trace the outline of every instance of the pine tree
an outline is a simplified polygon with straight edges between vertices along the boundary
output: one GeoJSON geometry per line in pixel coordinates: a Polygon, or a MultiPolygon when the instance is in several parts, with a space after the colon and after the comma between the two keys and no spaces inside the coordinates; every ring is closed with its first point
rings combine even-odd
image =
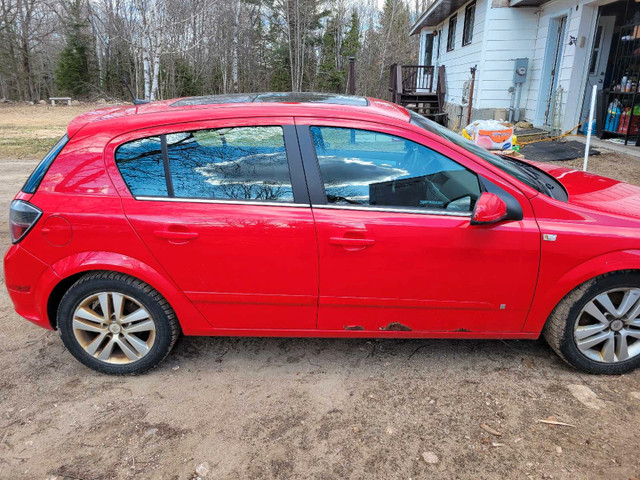
{"type": "Polygon", "coordinates": [[[330,18],[322,38],[321,53],[321,60],[318,71],[318,90],[338,93],[343,91],[344,87],[344,72],[338,68],[337,61],[341,54],[338,50],[336,42],[336,29],[339,28],[335,18],[330,18]]]}
{"type": "Polygon", "coordinates": [[[66,37],[66,43],[61,53],[57,63],[55,74],[57,88],[63,93],[76,96],[82,96],[88,94],[95,79],[90,70],[90,59],[92,55],[92,36],[87,32],[88,22],[83,18],[82,5],[82,0],[73,0],[67,4],[65,23],[66,37]]]}
{"type": "Polygon", "coordinates": [[[346,57],[356,57],[361,45],[360,42],[360,22],[358,14],[356,10],[353,10],[350,20],[349,27],[344,39],[342,49],[342,55],[346,57]]]}

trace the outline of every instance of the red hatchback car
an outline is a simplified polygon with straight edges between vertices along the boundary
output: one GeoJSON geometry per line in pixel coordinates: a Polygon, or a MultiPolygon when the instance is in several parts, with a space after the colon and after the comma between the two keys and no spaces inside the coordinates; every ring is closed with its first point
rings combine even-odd
{"type": "Polygon", "coordinates": [[[438,125],[394,104],[375,99],[319,94],[255,94],[189,98],[98,110],[72,120],[65,135],[32,174],[11,205],[10,219],[13,244],[5,256],[6,283],[17,312],[41,327],[59,330],[67,349],[84,364],[103,373],[140,373],[158,364],[169,353],[179,334],[256,336],[434,338],[537,338],[541,332],[560,356],[573,366],[591,373],[622,373],[640,365],[640,187],[579,171],[493,155],[438,125]]]}

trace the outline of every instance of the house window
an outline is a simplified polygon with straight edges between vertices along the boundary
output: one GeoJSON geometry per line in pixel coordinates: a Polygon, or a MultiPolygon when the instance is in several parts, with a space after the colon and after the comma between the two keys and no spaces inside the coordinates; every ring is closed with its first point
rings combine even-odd
{"type": "Polygon", "coordinates": [[[466,7],[465,11],[465,15],[463,28],[463,32],[462,45],[464,46],[472,43],[473,35],[473,30],[475,21],[475,17],[476,3],[472,2],[466,7]]]}
{"type": "Polygon", "coordinates": [[[454,50],[455,46],[456,25],[457,23],[457,14],[451,17],[449,21],[448,35],[447,44],[447,51],[451,51],[454,50]]]}
{"type": "Polygon", "coordinates": [[[427,34],[425,37],[425,41],[424,46],[425,44],[423,60],[423,65],[432,65],[433,53],[433,38],[434,38],[433,34],[427,34]]]}

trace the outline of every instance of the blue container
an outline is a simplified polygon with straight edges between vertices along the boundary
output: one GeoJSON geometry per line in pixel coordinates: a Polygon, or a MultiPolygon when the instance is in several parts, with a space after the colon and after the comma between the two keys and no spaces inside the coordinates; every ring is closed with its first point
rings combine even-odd
{"type": "Polygon", "coordinates": [[[620,120],[621,113],[619,108],[616,106],[608,110],[605,125],[605,130],[613,132],[617,132],[620,120]]]}
{"type": "MultiPolygon", "coordinates": [[[[587,122],[586,122],[582,125],[581,130],[584,135],[587,135],[589,130],[588,119],[587,122]]],[[[593,119],[591,123],[591,128],[590,126],[591,134],[594,135],[596,131],[596,119],[593,119]]]]}

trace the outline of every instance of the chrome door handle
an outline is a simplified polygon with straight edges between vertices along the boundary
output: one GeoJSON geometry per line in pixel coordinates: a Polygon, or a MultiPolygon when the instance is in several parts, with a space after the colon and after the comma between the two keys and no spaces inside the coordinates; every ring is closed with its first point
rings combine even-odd
{"type": "Polygon", "coordinates": [[[198,238],[198,232],[181,231],[165,230],[155,230],[154,235],[159,238],[167,240],[182,241],[188,241],[198,238]]]}
{"type": "Polygon", "coordinates": [[[367,238],[360,238],[338,237],[329,237],[329,243],[335,245],[339,246],[352,247],[366,247],[371,246],[375,244],[375,240],[367,238]]]}

